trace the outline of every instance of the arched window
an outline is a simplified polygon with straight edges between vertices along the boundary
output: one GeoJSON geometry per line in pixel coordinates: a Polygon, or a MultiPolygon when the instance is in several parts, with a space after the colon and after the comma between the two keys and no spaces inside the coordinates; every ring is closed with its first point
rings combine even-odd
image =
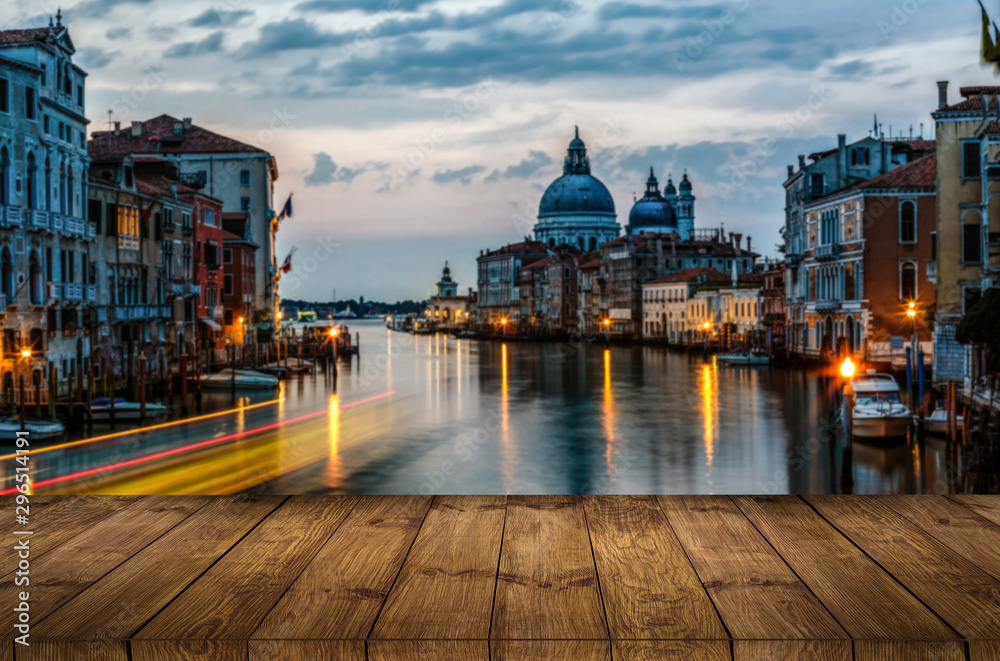
{"type": "Polygon", "coordinates": [[[26,160],[27,164],[26,187],[26,205],[28,209],[33,209],[37,208],[37,165],[35,157],[33,153],[29,153],[26,160]]]}
{"type": "Polygon", "coordinates": [[[916,299],[917,295],[917,282],[916,267],[913,262],[904,262],[900,268],[900,296],[903,301],[912,301],[916,299]]]}
{"type": "Polygon", "coordinates": [[[555,242],[554,238],[550,238],[549,237],[548,242],[549,247],[553,247],[555,246],[555,242]]]}
{"type": "Polygon", "coordinates": [[[44,304],[44,284],[42,278],[42,271],[39,256],[37,250],[31,250],[29,258],[29,294],[31,305],[40,305],[44,304]]]}
{"type": "Polygon", "coordinates": [[[597,238],[595,237],[589,237],[588,251],[592,252],[597,250],[597,238]]]}
{"type": "Polygon", "coordinates": [[[911,201],[901,203],[899,221],[899,240],[903,243],[912,243],[916,242],[916,204],[911,201]]]}
{"type": "Polygon", "coordinates": [[[43,198],[45,202],[45,211],[52,211],[52,168],[50,158],[46,156],[45,165],[44,179],[43,183],[44,187],[43,198]]]}
{"type": "Polygon", "coordinates": [[[8,304],[13,301],[15,291],[12,254],[9,247],[5,246],[0,254],[0,291],[4,296],[8,304]]]}
{"type": "Polygon", "coordinates": [[[0,204],[10,204],[10,185],[8,180],[10,167],[10,160],[8,151],[6,147],[0,147],[0,204]]]}

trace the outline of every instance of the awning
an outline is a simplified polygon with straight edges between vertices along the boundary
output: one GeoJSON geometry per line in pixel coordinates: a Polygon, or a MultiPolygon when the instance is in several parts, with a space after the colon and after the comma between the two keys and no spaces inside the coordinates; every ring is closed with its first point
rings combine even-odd
{"type": "Polygon", "coordinates": [[[212,319],[210,318],[200,318],[200,320],[211,328],[215,330],[223,330],[221,326],[212,319]]]}

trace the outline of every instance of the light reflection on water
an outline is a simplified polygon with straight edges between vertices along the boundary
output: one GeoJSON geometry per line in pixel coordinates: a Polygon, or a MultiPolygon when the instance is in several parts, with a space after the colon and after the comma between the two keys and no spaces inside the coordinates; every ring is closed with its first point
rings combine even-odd
{"type": "MultiPolygon", "coordinates": [[[[54,483],[40,492],[155,493],[225,493],[242,490],[282,493],[824,493],[841,490],[839,447],[825,442],[837,398],[835,384],[819,374],[762,368],[735,368],[657,347],[482,342],[390,332],[377,322],[353,322],[351,330],[361,332],[362,360],[341,367],[336,395],[323,373],[282,383],[282,402],[188,424],[34,456],[36,483],[103,468],[86,479],[54,483]],[[228,440],[189,451],[184,448],[213,439],[228,440]],[[153,453],[169,453],[161,459],[141,461],[153,453]]],[[[887,447],[856,444],[854,456],[855,493],[912,492],[932,486],[946,466],[943,443],[928,442],[924,453],[906,442],[887,447]]],[[[226,392],[204,394],[203,411],[268,400],[274,393],[256,394],[235,400],[226,392]]],[[[5,473],[5,487],[12,485],[12,473],[5,473]]]]}

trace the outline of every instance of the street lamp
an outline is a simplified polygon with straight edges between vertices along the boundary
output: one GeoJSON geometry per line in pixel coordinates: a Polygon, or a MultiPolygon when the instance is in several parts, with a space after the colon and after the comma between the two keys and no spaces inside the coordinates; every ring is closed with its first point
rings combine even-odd
{"type": "Polygon", "coordinates": [[[602,322],[605,332],[606,345],[610,343],[610,334],[611,318],[605,317],[602,322]]]}
{"type": "Polygon", "coordinates": [[[22,358],[30,358],[32,354],[31,349],[28,347],[23,347],[20,353],[22,358]]]}
{"type": "Polygon", "coordinates": [[[856,371],[856,367],[851,358],[848,356],[841,365],[840,370],[841,375],[846,379],[851,379],[855,375],[856,371]]]}
{"type": "Polygon", "coordinates": [[[703,324],[704,334],[704,350],[707,359],[709,340],[709,336],[711,328],[711,322],[706,320],[703,324]]]}
{"type": "Polygon", "coordinates": [[[501,324],[503,332],[503,336],[506,338],[506,328],[508,321],[509,320],[505,317],[501,319],[501,324]]]}

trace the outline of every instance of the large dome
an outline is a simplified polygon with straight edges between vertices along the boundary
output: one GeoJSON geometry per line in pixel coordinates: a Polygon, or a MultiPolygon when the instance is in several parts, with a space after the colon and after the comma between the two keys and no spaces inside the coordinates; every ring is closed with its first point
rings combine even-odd
{"type": "Polygon", "coordinates": [[[678,223],[676,213],[670,202],[661,195],[653,170],[651,167],[645,195],[634,204],[629,216],[628,233],[647,231],[656,232],[676,232],[678,223]]]}
{"type": "Polygon", "coordinates": [[[601,181],[589,174],[565,174],[553,182],[543,194],[539,208],[539,218],[560,214],[615,214],[614,202],[610,193],[601,181]]]}

